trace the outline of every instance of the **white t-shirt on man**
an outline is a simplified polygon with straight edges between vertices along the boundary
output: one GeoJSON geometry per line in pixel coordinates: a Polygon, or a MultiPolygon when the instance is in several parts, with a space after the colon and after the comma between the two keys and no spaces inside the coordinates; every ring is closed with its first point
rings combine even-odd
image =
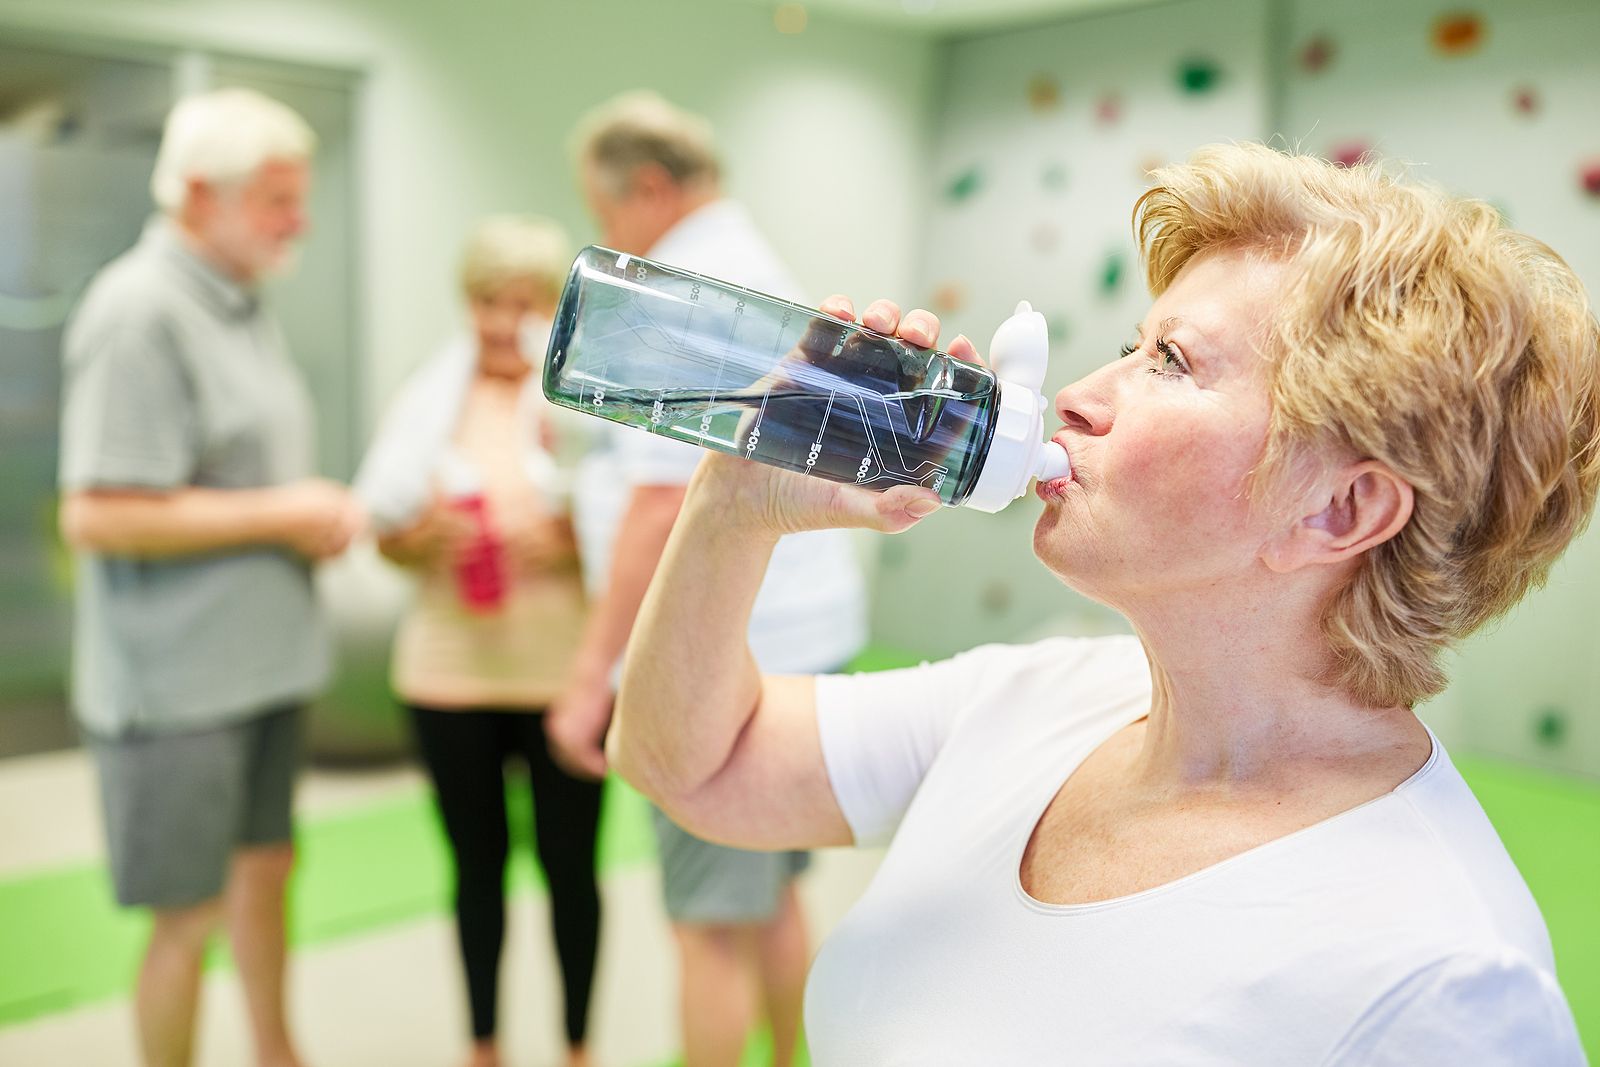
{"type": "MultiPolygon", "coordinates": [[[[760,668],[769,673],[808,673],[838,669],[861,649],[867,632],[864,581],[849,531],[823,530],[784,537],[776,548],[753,609],[748,638],[760,668]]],[[[631,428],[605,424],[600,445],[579,467],[573,511],[590,596],[600,596],[607,582],[617,530],[630,493],[636,487],[686,485],[705,452],[695,446],[631,428]]],[[[701,207],[681,220],[648,251],[646,258],[803,303],[799,287],[760,234],[742,205],[723,198],[701,207]]]]}
{"type": "Polygon", "coordinates": [[[1020,860],[1036,823],[1066,778],[1102,741],[1148,712],[1151,690],[1146,658],[1136,639],[1117,637],[981,648],[941,663],[882,674],[822,677],[817,684],[819,727],[829,781],[858,842],[893,840],[869,890],[823,945],[808,981],[805,1031],[817,1067],[1044,1065],[1327,1067],[1577,1067],[1585,1063],[1570,1011],[1556,981],[1548,935],[1536,905],[1484,813],[1438,743],[1427,763],[1391,794],[1162,886],[1104,902],[1052,906],[1029,897],[1019,881],[1020,860]]]}

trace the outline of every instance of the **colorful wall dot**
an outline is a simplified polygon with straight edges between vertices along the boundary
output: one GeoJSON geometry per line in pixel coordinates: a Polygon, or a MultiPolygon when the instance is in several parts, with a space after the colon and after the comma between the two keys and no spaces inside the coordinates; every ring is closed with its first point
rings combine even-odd
{"type": "Polygon", "coordinates": [[[1123,279],[1124,271],[1124,255],[1119,251],[1109,253],[1103,261],[1098,280],[1098,287],[1102,296],[1108,297],[1114,295],[1120,287],[1123,279]]]}
{"type": "Polygon", "coordinates": [[[1600,199],[1600,156],[1585,161],[1580,165],[1579,172],[1580,186],[1586,194],[1593,198],[1600,199]]]}
{"type": "Polygon", "coordinates": [[[949,314],[959,311],[966,303],[966,287],[958,281],[947,281],[934,289],[931,299],[932,309],[942,314],[949,314]]]}
{"type": "Polygon", "coordinates": [[[1366,141],[1356,140],[1341,143],[1335,146],[1329,151],[1327,158],[1332,162],[1344,167],[1353,167],[1367,159],[1371,155],[1372,151],[1370,144],[1366,141]]]}
{"type": "Polygon", "coordinates": [[[1095,121],[1102,126],[1112,126],[1120,121],[1122,114],[1122,100],[1116,93],[1105,93],[1095,103],[1095,121]]]}
{"type": "Polygon", "coordinates": [[[1435,50],[1444,56],[1462,56],[1477,50],[1484,42],[1487,32],[1483,19],[1479,15],[1469,12],[1456,12],[1440,16],[1433,24],[1431,40],[1435,50]]]}
{"type": "Polygon", "coordinates": [[[1064,342],[1071,336],[1071,323],[1066,315],[1058,312],[1047,316],[1047,334],[1049,341],[1053,344],[1058,345],[1064,342]]]}
{"type": "Polygon", "coordinates": [[[950,182],[946,189],[946,196],[948,200],[959,203],[970,198],[977,192],[981,185],[981,172],[977,167],[973,167],[958,176],[950,182]]]}
{"type": "Polygon", "coordinates": [[[1317,35],[1308,40],[1301,48],[1298,55],[1298,62],[1301,70],[1309,74],[1320,73],[1329,66],[1337,50],[1332,39],[1325,35],[1317,35]]]}
{"type": "Polygon", "coordinates": [[[1205,94],[1215,89],[1222,79],[1222,71],[1219,65],[1209,59],[1198,57],[1190,57],[1180,62],[1177,74],[1177,80],[1179,87],[1184,93],[1192,95],[1205,94]]]}
{"type": "Polygon", "coordinates": [[[1053,251],[1058,247],[1060,236],[1059,230],[1055,224],[1049,221],[1037,223],[1030,231],[1030,242],[1035,251],[1042,253],[1048,253],[1053,251]]]}
{"type": "Polygon", "coordinates": [[[1010,586],[1002,581],[994,581],[985,585],[980,597],[980,604],[986,613],[992,615],[1004,615],[1010,608],[1012,601],[1012,592],[1010,586]]]}
{"type": "Polygon", "coordinates": [[[1148,181],[1155,172],[1166,165],[1165,159],[1158,155],[1147,155],[1141,159],[1137,166],[1138,178],[1143,181],[1148,181]]]}
{"type": "Polygon", "coordinates": [[[1067,168],[1062,163],[1051,163],[1046,165],[1041,175],[1041,182],[1044,188],[1051,191],[1061,191],[1067,186],[1067,168]]]}
{"type": "Polygon", "coordinates": [[[1054,109],[1060,104],[1060,89],[1058,81],[1051,75],[1039,74],[1030,79],[1027,88],[1027,95],[1030,107],[1037,112],[1046,112],[1054,109]]]}
{"type": "Polygon", "coordinates": [[[1539,112],[1542,102],[1536,89],[1531,84],[1515,87],[1512,92],[1512,108],[1518,114],[1530,118],[1539,112]]]}

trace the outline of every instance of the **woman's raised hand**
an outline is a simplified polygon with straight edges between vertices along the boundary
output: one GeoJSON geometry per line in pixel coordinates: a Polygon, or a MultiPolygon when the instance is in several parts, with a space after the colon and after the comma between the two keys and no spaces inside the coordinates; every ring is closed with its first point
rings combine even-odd
{"type": "MultiPolygon", "coordinates": [[[[727,523],[750,526],[752,531],[776,536],[822,528],[865,528],[891,533],[903,531],[942,506],[935,491],[921,486],[901,485],[879,492],[811,477],[713,452],[702,463],[692,488],[692,499],[713,502],[727,523]]],[[[859,323],[874,331],[899,338],[919,347],[936,348],[941,323],[933,313],[918,309],[902,315],[898,305],[886,300],[875,301],[857,318],[852,301],[836,294],[819,305],[822,311],[837,318],[859,323]]],[[[958,336],[945,351],[957,358],[980,362],[976,349],[965,336],[958,336]]]]}

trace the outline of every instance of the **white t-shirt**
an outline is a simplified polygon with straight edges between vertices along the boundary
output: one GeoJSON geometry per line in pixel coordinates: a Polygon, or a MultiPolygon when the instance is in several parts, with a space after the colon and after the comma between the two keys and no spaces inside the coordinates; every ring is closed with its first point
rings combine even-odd
{"type": "Polygon", "coordinates": [[[806,1028],[813,1061],[821,1067],[1036,1065],[1213,1065],[1217,1067],[1579,1065],[1584,1062],[1570,1011],[1556,982],[1548,936],[1537,907],[1482,810],[1436,740],[1427,765],[1386,796],[1163,886],[1101,903],[1045,905],[1023,891],[1018,868],[1033,827],[1067,776],[1099,743],[1149,711],[1150,683],[1144,651],[1133,637],[983,647],[942,663],[880,674],[818,679],[817,704],[824,757],[835,795],[859,843],[893,839],[874,882],[819,952],[807,985],[806,1028]]]}
{"type": "MultiPolygon", "coordinates": [[[[767,673],[809,673],[838,669],[861,649],[866,635],[865,591],[858,558],[848,530],[825,530],[784,537],[776,548],[752,612],[748,641],[758,663],[767,673]]],[[[579,466],[574,502],[575,524],[582,551],[585,583],[594,598],[606,587],[616,533],[631,490],[640,486],[686,485],[705,452],[698,447],[634,429],[606,424],[597,446],[579,466]]],[[[648,258],[792,300],[804,301],[798,286],[738,203],[724,199],[705,205],[681,220],[651,248],[648,258]]]]}

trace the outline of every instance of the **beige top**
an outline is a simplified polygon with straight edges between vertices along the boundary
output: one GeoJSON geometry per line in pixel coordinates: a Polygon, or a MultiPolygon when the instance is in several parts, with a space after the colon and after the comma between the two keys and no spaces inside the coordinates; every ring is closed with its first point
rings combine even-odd
{"type": "MultiPolygon", "coordinates": [[[[431,707],[451,708],[542,709],[563,689],[581,636],[585,606],[576,557],[536,569],[518,562],[508,546],[506,597],[500,610],[489,615],[472,611],[460,601],[453,559],[443,559],[418,574],[418,592],[397,633],[392,662],[392,685],[403,701],[431,707]]],[[[532,523],[550,514],[550,505],[529,480],[523,460],[527,449],[540,447],[532,428],[519,415],[519,384],[479,376],[469,389],[452,442],[454,450],[481,475],[490,524],[508,543],[532,523]]]]}

